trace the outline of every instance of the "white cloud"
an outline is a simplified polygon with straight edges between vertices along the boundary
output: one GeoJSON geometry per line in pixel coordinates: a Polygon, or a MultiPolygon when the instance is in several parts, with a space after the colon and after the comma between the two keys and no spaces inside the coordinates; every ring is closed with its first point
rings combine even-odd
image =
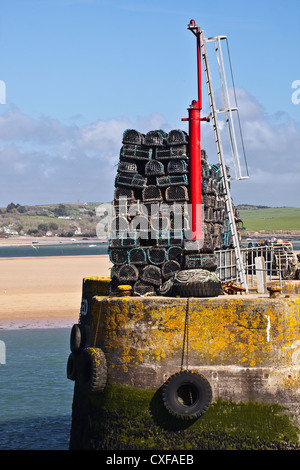
{"type": "MultiPolygon", "coordinates": [[[[71,202],[79,199],[99,202],[110,201],[113,196],[115,174],[124,131],[128,128],[135,128],[144,133],[154,129],[163,129],[168,132],[170,127],[164,116],[154,113],[149,116],[139,116],[134,124],[125,117],[121,119],[99,120],[88,125],[78,126],[68,126],[54,119],[44,116],[33,118],[23,113],[17,107],[12,107],[0,115],[0,206],[4,206],[13,201],[20,204],[60,202],[71,202]]],[[[300,180],[300,125],[281,112],[270,117],[255,99],[243,89],[237,89],[237,96],[250,176],[250,180],[231,183],[232,195],[235,204],[241,203],[275,205],[290,205],[299,206],[298,191],[300,180]]],[[[202,123],[202,145],[207,151],[209,163],[216,163],[217,158],[211,123],[202,123]]],[[[183,123],[179,122],[178,128],[184,128],[183,123]]]]}
{"type": "MultiPolygon", "coordinates": [[[[279,206],[289,205],[294,206],[300,206],[299,200],[297,196],[300,183],[300,125],[284,113],[279,112],[275,115],[268,115],[260,103],[252,96],[243,89],[237,89],[236,92],[243,137],[250,177],[248,181],[232,182],[231,186],[233,199],[236,204],[243,203],[279,206]]],[[[212,162],[217,158],[212,128],[207,127],[203,126],[202,142],[207,151],[209,161],[212,162]]],[[[222,126],[222,133],[225,151],[229,152],[226,127],[222,126]]],[[[227,162],[231,168],[231,174],[233,174],[232,162],[227,162]]]]}

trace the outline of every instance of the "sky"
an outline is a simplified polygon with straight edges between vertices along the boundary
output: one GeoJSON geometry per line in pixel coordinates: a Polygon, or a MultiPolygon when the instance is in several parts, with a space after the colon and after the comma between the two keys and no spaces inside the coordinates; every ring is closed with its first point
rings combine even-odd
{"type": "MultiPolygon", "coordinates": [[[[243,138],[250,179],[231,182],[231,192],[234,204],[251,204],[300,207],[300,97],[299,0],[246,0],[242,3],[235,0],[204,2],[200,0],[33,0],[2,0],[0,13],[0,208],[12,202],[26,205],[77,202],[104,202],[112,200],[116,173],[123,132],[130,127],[144,133],[156,129],[189,129],[181,119],[188,116],[187,110],[193,99],[197,99],[196,40],[186,26],[194,18],[207,37],[224,35],[228,38],[243,138]]],[[[206,150],[209,163],[218,163],[211,122],[202,125],[202,147],[206,150]]],[[[203,115],[209,115],[207,91],[203,78],[203,115]]]]}

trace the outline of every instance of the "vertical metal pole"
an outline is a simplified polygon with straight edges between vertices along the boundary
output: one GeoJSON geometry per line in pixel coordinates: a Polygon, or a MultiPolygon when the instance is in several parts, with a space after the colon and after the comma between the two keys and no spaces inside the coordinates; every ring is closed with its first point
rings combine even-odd
{"type": "Polygon", "coordinates": [[[196,37],[197,41],[197,67],[198,89],[198,101],[193,100],[192,105],[188,108],[189,118],[188,116],[189,126],[189,139],[190,169],[190,197],[192,221],[192,238],[198,240],[202,239],[202,193],[201,170],[201,132],[200,127],[202,103],[201,69],[201,59],[200,36],[200,28],[196,26],[194,20],[191,20],[189,27],[196,37]]]}

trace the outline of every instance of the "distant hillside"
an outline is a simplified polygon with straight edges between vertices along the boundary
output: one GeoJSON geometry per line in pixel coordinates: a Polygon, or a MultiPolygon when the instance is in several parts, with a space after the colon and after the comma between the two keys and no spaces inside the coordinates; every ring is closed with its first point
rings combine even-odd
{"type": "MultiPolygon", "coordinates": [[[[91,203],[84,203],[54,204],[46,205],[28,206],[12,203],[5,208],[0,208],[0,237],[4,237],[12,235],[51,236],[70,237],[96,237],[96,227],[101,218],[100,214],[96,210],[102,203],[91,203]]],[[[238,207],[244,228],[242,233],[251,232],[300,232],[300,208],[290,207],[278,207],[256,206],[244,204],[236,206],[238,207]]]]}
{"type": "Polygon", "coordinates": [[[59,204],[32,206],[22,206],[19,204],[11,203],[5,208],[0,208],[0,236],[4,237],[12,235],[51,236],[70,237],[79,236],[96,237],[96,225],[101,219],[96,213],[96,209],[101,203],[81,203],[59,204]]]}
{"type": "Polygon", "coordinates": [[[265,207],[261,206],[239,205],[238,207],[242,221],[246,231],[258,231],[277,232],[296,231],[300,231],[300,208],[290,207],[265,207]]]}

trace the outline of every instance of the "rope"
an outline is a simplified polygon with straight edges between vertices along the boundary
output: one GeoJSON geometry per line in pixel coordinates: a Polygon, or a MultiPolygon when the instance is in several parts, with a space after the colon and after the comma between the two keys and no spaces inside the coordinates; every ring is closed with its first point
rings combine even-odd
{"type": "Polygon", "coordinates": [[[184,329],[183,346],[182,353],[181,368],[181,372],[183,369],[185,351],[186,349],[186,369],[188,369],[189,349],[189,302],[190,298],[187,298],[186,308],[186,312],[184,329]]]}
{"type": "Polygon", "coordinates": [[[100,319],[102,310],[102,303],[100,303],[98,316],[97,320],[97,324],[94,338],[93,347],[97,346],[96,345],[96,342],[98,334],[98,330],[99,324],[100,319]]]}

